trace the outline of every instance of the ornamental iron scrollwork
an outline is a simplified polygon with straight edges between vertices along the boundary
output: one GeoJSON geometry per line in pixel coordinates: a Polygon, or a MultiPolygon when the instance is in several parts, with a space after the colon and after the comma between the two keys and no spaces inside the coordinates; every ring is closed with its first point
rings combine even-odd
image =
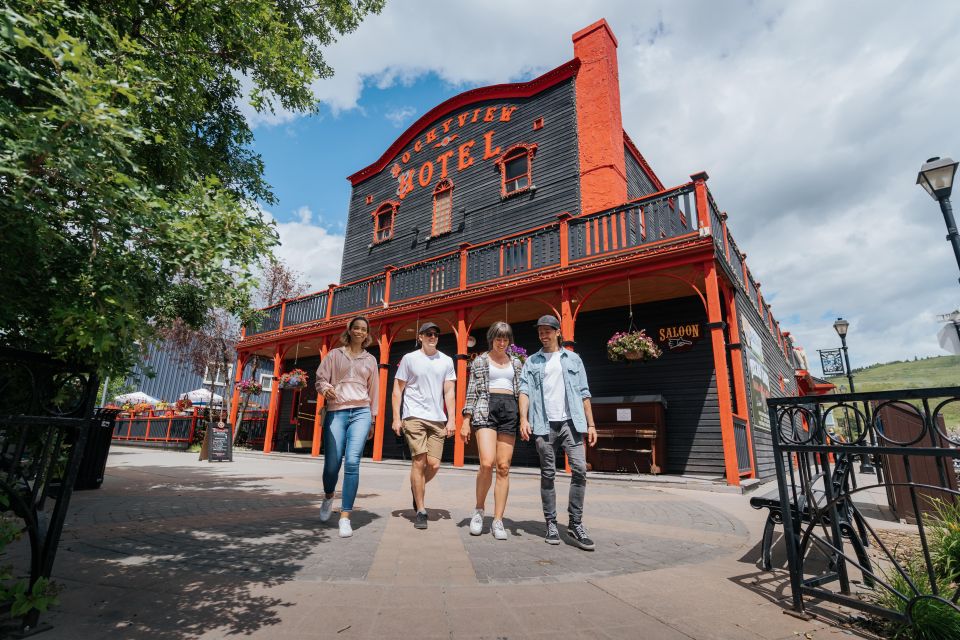
{"type": "MultiPolygon", "coordinates": [[[[29,590],[33,590],[35,583],[50,578],[62,529],[92,422],[98,382],[96,374],[88,368],[57,361],[42,355],[0,347],[0,497],[0,510],[23,520],[23,531],[30,547],[29,590]]],[[[20,619],[20,635],[28,635],[49,627],[39,624],[39,611],[33,608],[20,619]]]]}
{"type": "Polygon", "coordinates": [[[774,527],[782,526],[794,612],[804,615],[806,600],[827,601],[882,618],[903,627],[915,627],[934,605],[960,617],[960,586],[943,578],[942,571],[932,559],[937,531],[943,530],[943,507],[960,505],[960,424],[948,424],[949,410],[960,405],[960,387],[768,399],[778,488],[775,494],[751,498],[753,508],[769,510],[763,541],[762,566],[769,571],[774,527]],[[883,516],[915,526],[910,534],[917,542],[909,558],[892,541],[891,528],[873,519],[883,516]],[[876,464],[876,473],[855,472],[855,458],[871,458],[876,464]]]}

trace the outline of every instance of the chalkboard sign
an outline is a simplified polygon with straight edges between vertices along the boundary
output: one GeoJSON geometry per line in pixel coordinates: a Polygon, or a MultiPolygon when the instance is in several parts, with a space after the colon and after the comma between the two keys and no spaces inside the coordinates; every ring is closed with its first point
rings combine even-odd
{"type": "Polygon", "coordinates": [[[210,462],[214,462],[233,461],[232,456],[232,430],[226,427],[223,422],[219,422],[216,426],[210,429],[209,442],[208,458],[210,462]]]}

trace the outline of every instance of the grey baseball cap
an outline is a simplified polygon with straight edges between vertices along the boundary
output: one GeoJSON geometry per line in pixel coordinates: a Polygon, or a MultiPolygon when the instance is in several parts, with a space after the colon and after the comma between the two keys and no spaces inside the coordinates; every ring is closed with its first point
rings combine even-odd
{"type": "Polygon", "coordinates": [[[541,316],[537,322],[537,326],[546,326],[558,330],[561,328],[559,320],[554,316],[549,314],[541,316]]]}
{"type": "Polygon", "coordinates": [[[419,327],[418,335],[421,335],[431,330],[435,330],[439,333],[441,333],[440,328],[438,325],[432,322],[425,322],[419,327]]]}

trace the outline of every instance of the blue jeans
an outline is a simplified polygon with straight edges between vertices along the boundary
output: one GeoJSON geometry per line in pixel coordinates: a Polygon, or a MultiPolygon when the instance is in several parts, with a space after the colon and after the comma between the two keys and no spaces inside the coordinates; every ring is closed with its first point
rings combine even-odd
{"type": "Polygon", "coordinates": [[[323,434],[324,456],[323,485],[325,493],[331,494],[335,491],[340,470],[342,463],[344,467],[344,475],[341,511],[352,511],[359,484],[359,470],[362,453],[371,425],[371,410],[367,407],[359,407],[327,412],[324,423],[323,434]]]}

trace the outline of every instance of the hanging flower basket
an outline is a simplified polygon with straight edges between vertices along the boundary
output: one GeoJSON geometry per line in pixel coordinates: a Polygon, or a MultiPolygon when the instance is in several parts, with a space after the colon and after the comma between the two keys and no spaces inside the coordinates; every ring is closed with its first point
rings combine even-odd
{"type": "Polygon", "coordinates": [[[308,376],[304,370],[300,369],[294,369],[281,375],[279,379],[279,387],[282,389],[302,389],[307,386],[308,376]]]}
{"type": "Polygon", "coordinates": [[[188,398],[180,398],[174,403],[174,407],[176,411],[183,412],[188,410],[192,408],[192,401],[188,398]]]}
{"type": "Polygon", "coordinates": [[[515,344],[510,344],[506,350],[506,352],[509,356],[517,358],[523,363],[528,356],[527,352],[524,348],[519,346],[515,344]]]}
{"type": "Polygon", "coordinates": [[[624,361],[645,361],[659,358],[662,352],[655,342],[641,330],[625,332],[619,332],[613,335],[607,342],[607,351],[608,359],[615,362],[624,361]]]}
{"type": "Polygon", "coordinates": [[[258,382],[252,379],[245,379],[237,383],[237,388],[240,393],[244,395],[259,395],[262,391],[262,385],[258,382]]]}

